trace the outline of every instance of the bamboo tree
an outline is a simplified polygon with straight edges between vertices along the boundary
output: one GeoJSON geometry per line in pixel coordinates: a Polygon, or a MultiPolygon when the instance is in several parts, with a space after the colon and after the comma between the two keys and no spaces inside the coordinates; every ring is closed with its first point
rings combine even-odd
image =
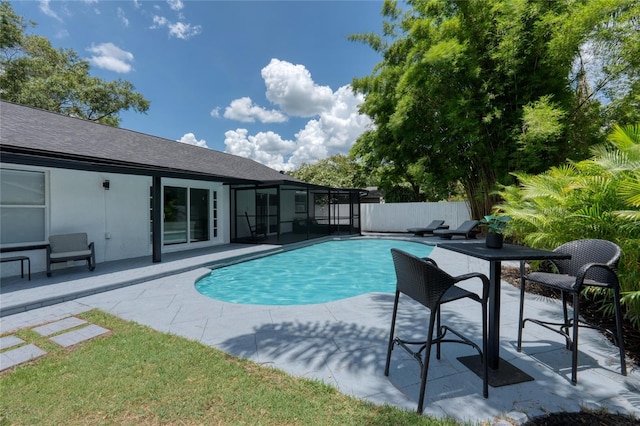
{"type": "Polygon", "coordinates": [[[640,6],[631,0],[567,0],[548,2],[521,0],[407,0],[403,10],[396,1],[386,0],[381,11],[385,20],[381,34],[360,34],[352,36],[351,40],[363,42],[381,54],[382,59],[369,76],[354,79],[353,88],[367,96],[362,109],[377,125],[358,140],[352,152],[372,168],[383,163],[386,181],[408,182],[415,188],[421,183],[411,181],[406,172],[412,164],[420,164],[432,179],[431,184],[443,188],[453,182],[462,182],[474,217],[479,218],[489,213],[497,199],[492,191],[497,183],[513,183],[513,172],[539,173],[570,158],[578,161],[589,157],[589,147],[604,140],[603,130],[614,116],[633,117],[639,93],[637,48],[640,6]],[[585,60],[594,52],[598,52],[596,65],[585,60]]]}

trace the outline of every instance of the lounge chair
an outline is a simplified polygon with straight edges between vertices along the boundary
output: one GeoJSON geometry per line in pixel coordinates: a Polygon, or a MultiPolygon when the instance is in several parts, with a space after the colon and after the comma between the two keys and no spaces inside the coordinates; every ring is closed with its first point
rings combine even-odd
{"type": "Polygon", "coordinates": [[[447,225],[443,225],[445,220],[434,220],[425,227],[413,228],[408,228],[406,231],[412,233],[417,236],[432,235],[436,229],[447,229],[450,227],[447,225]]]}
{"type": "Polygon", "coordinates": [[[479,231],[474,229],[479,224],[479,220],[467,220],[460,225],[457,229],[437,229],[433,231],[433,235],[442,238],[446,239],[450,239],[454,236],[463,236],[467,239],[475,239],[479,231]]]}

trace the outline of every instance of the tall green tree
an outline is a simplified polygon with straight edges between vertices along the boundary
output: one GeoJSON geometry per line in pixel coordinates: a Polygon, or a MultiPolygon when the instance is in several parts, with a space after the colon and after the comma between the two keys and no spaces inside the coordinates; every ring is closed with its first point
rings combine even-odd
{"type": "Polygon", "coordinates": [[[356,188],[366,186],[359,178],[359,166],[357,162],[347,156],[338,154],[318,161],[312,164],[304,163],[297,169],[289,173],[292,176],[303,181],[314,184],[339,188],[356,188]]]}
{"type": "Polygon", "coordinates": [[[140,94],[135,92],[135,88],[130,82],[120,79],[112,81],[107,81],[91,76],[89,62],[81,58],[72,49],[54,49],[46,38],[39,36],[26,34],[26,29],[36,24],[31,23],[27,24],[22,17],[15,14],[9,2],[3,0],[0,4],[0,97],[5,100],[115,126],[119,125],[119,112],[131,109],[144,114],[151,104],[140,94]]]}
{"type": "Polygon", "coordinates": [[[511,183],[511,171],[539,172],[568,158],[579,159],[587,158],[590,146],[603,141],[604,103],[612,104],[611,95],[621,100],[619,110],[630,111],[640,92],[634,68],[637,36],[639,5],[631,0],[567,0],[547,2],[525,0],[407,0],[408,10],[402,10],[394,0],[385,0],[382,11],[385,20],[382,34],[361,34],[350,36],[351,40],[363,42],[381,54],[383,59],[369,76],[354,79],[353,88],[367,96],[361,110],[373,119],[377,126],[360,137],[352,152],[370,166],[383,165],[387,180],[409,181],[412,187],[419,187],[423,175],[406,173],[417,167],[428,172],[433,184],[441,188],[457,180],[464,186],[474,217],[483,217],[497,200],[492,192],[497,182],[511,183]],[[608,44],[617,48],[603,53],[598,65],[584,61],[591,49],[608,44]],[[602,79],[592,81],[591,75],[604,75],[602,79]],[[605,93],[615,83],[618,90],[605,93]]]}

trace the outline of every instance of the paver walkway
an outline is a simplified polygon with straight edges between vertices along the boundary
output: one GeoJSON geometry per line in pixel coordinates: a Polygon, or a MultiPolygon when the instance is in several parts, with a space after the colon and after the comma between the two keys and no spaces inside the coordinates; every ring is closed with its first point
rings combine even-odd
{"type": "Polygon", "coordinates": [[[0,371],[7,369],[32,360],[46,354],[46,352],[33,344],[28,344],[23,340],[15,336],[10,335],[0,339],[0,347],[3,351],[0,355],[0,371]],[[5,349],[10,348],[12,349],[5,350],[5,349]]]}
{"type": "MultiPolygon", "coordinates": [[[[42,336],[50,336],[49,339],[54,342],[63,347],[69,347],[80,343],[104,334],[109,333],[109,330],[94,324],[89,324],[85,321],[76,317],[66,317],[31,329],[42,336]]],[[[0,372],[45,355],[47,353],[34,344],[25,342],[24,340],[14,335],[8,335],[0,338],[0,372]]]]}

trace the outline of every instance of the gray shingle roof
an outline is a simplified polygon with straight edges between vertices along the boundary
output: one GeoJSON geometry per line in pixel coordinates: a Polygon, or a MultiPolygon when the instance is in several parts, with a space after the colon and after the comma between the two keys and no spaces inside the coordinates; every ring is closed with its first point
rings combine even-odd
{"type": "Polygon", "coordinates": [[[0,148],[5,152],[24,152],[54,158],[72,158],[87,162],[115,164],[135,168],[149,168],[222,178],[241,181],[248,180],[263,182],[276,182],[280,181],[301,182],[293,178],[252,160],[206,148],[194,146],[154,136],[71,117],[47,111],[3,101],[0,101],[0,148]]]}

